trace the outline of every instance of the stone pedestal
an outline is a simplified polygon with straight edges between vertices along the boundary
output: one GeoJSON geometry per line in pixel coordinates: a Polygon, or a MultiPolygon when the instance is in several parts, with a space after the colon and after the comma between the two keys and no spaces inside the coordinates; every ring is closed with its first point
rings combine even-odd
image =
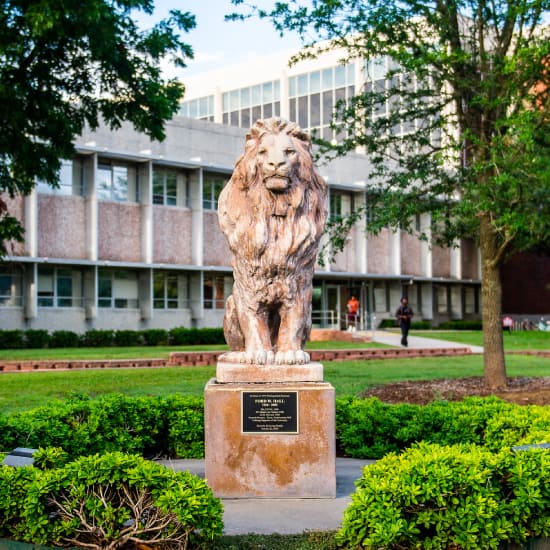
{"type": "MultiPolygon", "coordinates": [[[[226,498],[334,498],[336,494],[335,453],[335,391],[329,383],[294,380],[278,382],[236,381],[221,383],[212,378],[207,384],[205,390],[205,459],[206,480],[216,496],[226,498]]],[[[259,378],[263,378],[270,367],[256,366],[259,378]]],[[[231,367],[224,373],[231,379],[239,378],[231,367]]],[[[246,371],[245,379],[254,378],[252,365],[246,371]]],[[[313,368],[314,376],[318,377],[318,369],[313,368]]],[[[300,378],[300,375],[288,375],[292,378],[300,378]]]]}

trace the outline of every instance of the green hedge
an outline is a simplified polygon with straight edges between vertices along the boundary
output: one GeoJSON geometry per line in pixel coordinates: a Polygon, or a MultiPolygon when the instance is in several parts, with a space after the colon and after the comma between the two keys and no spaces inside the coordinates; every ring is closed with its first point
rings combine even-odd
{"type": "Polygon", "coordinates": [[[34,349],[51,348],[86,347],[100,347],[121,346],[119,347],[170,345],[225,345],[225,340],[222,328],[196,328],[176,327],[168,331],[163,329],[131,330],[104,330],[92,329],[82,334],[64,330],[49,332],[45,330],[0,330],[0,349],[19,349],[30,348],[34,349]]]}
{"type": "Polygon", "coordinates": [[[438,326],[439,329],[448,330],[482,330],[482,320],[454,320],[441,323],[438,326]]]}
{"type": "Polygon", "coordinates": [[[0,451],[7,452],[18,446],[34,448],[61,447],[71,460],[84,455],[122,450],[129,453],[137,453],[147,457],[160,456],[188,458],[202,458],[204,453],[203,398],[174,395],[164,397],[130,397],[114,394],[94,400],[76,395],[65,401],[53,402],[39,408],[6,416],[0,416],[0,451]]]}
{"type": "MultiPolygon", "coordinates": [[[[376,465],[366,468],[344,519],[339,541],[352,547],[390,549],[403,548],[460,549],[497,548],[501,542],[522,543],[526,538],[550,536],[550,453],[546,451],[510,451],[514,445],[550,442],[550,407],[519,406],[494,398],[469,398],[459,402],[440,401],[424,406],[407,404],[388,405],[375,398],[364,400],[350,398],[336,400],[337,440],[341,454],[358,458],[380,458],[376,465]]],[[[173,485],[173,479],[160,478],[139,458],[126,459],[118,451],[152,457],[200,458],[204,456],[203,398],[174,395],[163,397],[130,397],[114,394],[94,400],[79,395],[26,412],[0,417],[0,451],[6,452],[18,446],[41,448],[36,460],[37,468],[0,468],[0,534],[35,542],[58,542],[69,536],[66,529],[76,528],[75,517],[64,522],[44,503],[53,502],[53,493],[76,508],[83,502],[97,503],[96,495],[108,481],[113,504],[108,510],[91,504],[84,512],[97,514],[90,519],[109,526],[105,540],[120,535],[117,524],[128,519],[119,483],[128,483],[136,477],[150,499],[157,495],[147,483],[173,485]],[[120,478],[114,472],[114,464],[122,464],[120,478]],[[39,468],[57,472],[45,478],[39,468]],[[125,469],[126,460],[134,460],[134,469],[125,469]],[[74,494],[64,487],[71,485],[74,475],[74,494]]],[[[177,514],[178,504],[166,497],[174,508],[165,508],[177,514]]],[[[92,544],[103,544],[96,538],[92,544]]]]}
{"type": "MultiPolygon", "coordinates": [[[[0,452],[8,452],[16,447],[62,447],[71,460],[83,455],[122,450],[147,456],[161,456],[185,458],[200,458],[204,456],[203,398],[175,394],[163,397],[134,397],[112,394],[94,400],[77,394],[64,401],[53,402],[36,409],[0,417],[0,452]]],[[[358,458],[380,458],[391,452],[399,452],[420,441],[448,445],[463,443],[480,445],[494,452],[520,444],[550,442],[550,408],[537,406],[520,406],[508,403],[496,398],[470,398],[457,402],[438,401],[425,406],[408,404],[392,405],[383,403],[374,397],[366,400],[348,398],[336,400],[337,441],[340,455],[358,458]]]]}
{"type": "Polygon", "coordinates": [[[460,548],[464,550],[497,549],[503,542],[522,543],[531,538],[550,536],[550,453],[541,449],[516,453],[506,450],[495,453],[478,446],[444,446],[422,443],[399,455],[392,454],[366,468],[343,518],[342,527],[338,534],[338,542],[353,548],[376,549],[415,548],[436,549],[460,548]]]}
{"type": "MultiPolygon", "coordinates": [[[[42,470],[37,467],[18,468],[0,467],[0,535],[35,544],[53,544],[63,546],[84,546],[97,548],[134,547],[149,541],[157,547],[170,548],[200,548],[221,534],[223,526],[222,518],[223,510],[220,500],[214,497],[206,482],[188,472],[176,472],[137,456],[115,452],[102,455],[87,456],[51,469],[42,470]]],[[[51,458],[38,455],[36,464],[44,466],[52,463],[51,458]]],[[[56,453],[54,449],[41,454],[56,453]]]]}
{"type": "MultiPolygon", "coordinates": [[[[428,330],[432,328],[432,323],[428,320],[420,320],[416,321],[412,321],[411,326],[411,330],[428,330]]],[[[399,326],[394,318],[388,319],[383,319],[378,327],[382,329],[389,328],[395,328],[399,326]]]]}
{"type": "Polygon", "coordinates": [[[476,444],[495,452],[505,447],[521,444],[550,442],[550,408],[532,405],[520,406],[505,402],[495,397],[487,398],[472,397],[456,402],[437,401],[425,406],[409,404],[392,405],[383,403],[376,398],[362,400],[350,398],[337,400],[336,407],[337,441],[341,454],[358,458],[380,458],[391,452],[399,452],[420,441],[448,445],[463,443],[476,444]]]}

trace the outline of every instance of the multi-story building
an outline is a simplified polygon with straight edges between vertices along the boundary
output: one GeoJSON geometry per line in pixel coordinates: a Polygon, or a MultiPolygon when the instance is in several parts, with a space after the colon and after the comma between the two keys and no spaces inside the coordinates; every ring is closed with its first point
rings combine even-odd
{"type": "MultiPolygon", "coordinates": [[[[23,222],[26,231],[24,244],[12,243],[9,255],[0,266],[0,328],[33,328],[83,330],[94,328],[169,328],[175,326],[221,326],[226,296],[231,292],[232,278],[229,250],[217,222],[217,197],[230,176],[235,160],[242,154],[246,131],[257,118],[275,116],[294,119],[303,127],[336,140],[329,126],[331,109],[339,99],[352,96],[357,85],[364,85],[364,66],[357,63],[340,64],[333,54],[289,69],[269,62],[241,73],[232,70],[213,81],[210,74],[205,81],[225,83],[206,95],[197,83],[196,93],[182,104],[182,113],[167,124],[165,141],[157,144],[127,126],[116,132],[103,128],[82,134],[75,143],[77,155],[62,164],[59,188],[53,189],[40,183],[29,197],[7,200],[11,212],[23,222]]],[[[386,230],[374,237],[367,237],[359,224],[350,234],[345,248],[330,265],[318,269],[314,280],[313,325],[344,328],[346,300],[353,294],[361,300],[361,325],[366,329],[391,316],[406,293],[418,319],[441,320],[479,317],[480,270],[478,252],[473,242],[463,241],[455,249],[439,248],[404,232],[386,230]]],[[[329,186],[328,208],[331,216],[338,216],[368,202],[368,159],[360,151],[318,167],[329,186]]],[[[375,65],[371,72],[371,86],[389,85],[378,78],[375,65]]],[[[429,216],[416,219],[417,228],[430,226],[429,216]]]]}

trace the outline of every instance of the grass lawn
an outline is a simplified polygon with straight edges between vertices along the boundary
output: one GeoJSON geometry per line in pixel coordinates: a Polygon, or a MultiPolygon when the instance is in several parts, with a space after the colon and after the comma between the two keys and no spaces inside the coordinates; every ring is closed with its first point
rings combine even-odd
{"type": "MultiPolygon", "coordinates": [[[[65,360],[121,359],[152,358],[167,359],[171,352],[186,351],[217,351],[229,349],[227,345],[203,345],[199,346],[157,346],[149,347],[145,346],[125,347],[70,348],[36,349],[14,349],[0,350],[0,361],[19,360],[34,360],[38,359],[47,360],[52,359],[65,360]]],[[[335,349],[358,348],[375,348],[388,347],[381,344],[357,342],[323,341],[321,342],[309,342],[306,349],[335,349]]]]}
{"type": "MultiPolygon", "coordinates": [[[[215,375],[215,367],[163,367],[159,368],[98,369],[92,370],[4,373],[0,374],[0,413],[8,414],[16,411],[34,408],[54,399],[62,399],[75,392],[82,393],[94,397],[113,392],[136,396],[152,395],[156,396],[179,393],[190,395],[202,395],[207,381],[215,375]]],[[[380,384],[403,380],[421,380],[475,376],[483,375],[482,355],[470,356],[358,361],[328,362],[324,365],[325,379],[335,387],[337,397],[360,395],[366,388],[380,384]]],[[[550,361],[546,358],[523,356],[507,356],[507,376],[550,376],[550,361]]]]}
{"type": "MultiPolygon", "coordinates": [[[[550,350],[550,332],[532,331],[519,331],[510,333],[504,332],[504,343],[505,351],[524,350],[550,350]]],[[[409,335],[451,341],[471,345],[483,346],[483,335],[482,331],[431,331],[411,331],[409,335]]]]}

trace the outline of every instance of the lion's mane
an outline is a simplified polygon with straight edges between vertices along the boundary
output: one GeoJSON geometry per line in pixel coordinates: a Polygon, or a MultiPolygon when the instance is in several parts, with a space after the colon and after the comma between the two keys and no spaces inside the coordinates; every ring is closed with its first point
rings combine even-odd
{"type": "Polygon", "coordinates": [[[233,174],[220,197],[219,205],[220,225],[228,240],[231,251],[240,258],[253,260],[261,258],[274,240],[273,232],[282,230],[293,237],[281,251],[296,261],[295,269],[303,262],[308,264],[315,261],[318,243],[326,218],[326,184],[316,170],[312,159],[310,138],[294,123],[276,118],[262,120],[258,120],[247,135],[244,154],[237,160],[233,174]],[[291,174],[291,187],[284,197],[276,197],[265,188],[257,162],[258,150],[262,136],[268,133],[286,133],[291,136],[299,156],[298,171],[291,174]],[[277,206],[277,200],[286,202],[289,207],[282,223],[277,223],[272,215],[277,206]]]}
{"type": "MultiPolygon", "coordinates": [[[[274,309],[278,303],[290,304],[310,300],[306,310],[308,319],[304,319],[304,341],[309,336],[312,280],[319,242],[326,219],[326,184],[315,168],[312,157],[310,139],[297,124],[276,118],[257,121],[247,135],[244,154],[237,160],[233,175],[221,193],[219,200],[219,222],[233,255],[234,283],[233,293],[245,298],[249,308],[274,309]],[[291,138],[292,144],[298,154],[298,161],[289,172],[290,186],[284,193],[274,193],[267,189],[258,162],[258,152],[262,138],[268,133],[287,133],[291,138]]],[[[227,338],[232,349],[243,349],[242,339],[236,345],[237,339],[227,338]]],[[[231,315],[236,300],[229,299],[226,310],[226,318],[231,315]]]]}

